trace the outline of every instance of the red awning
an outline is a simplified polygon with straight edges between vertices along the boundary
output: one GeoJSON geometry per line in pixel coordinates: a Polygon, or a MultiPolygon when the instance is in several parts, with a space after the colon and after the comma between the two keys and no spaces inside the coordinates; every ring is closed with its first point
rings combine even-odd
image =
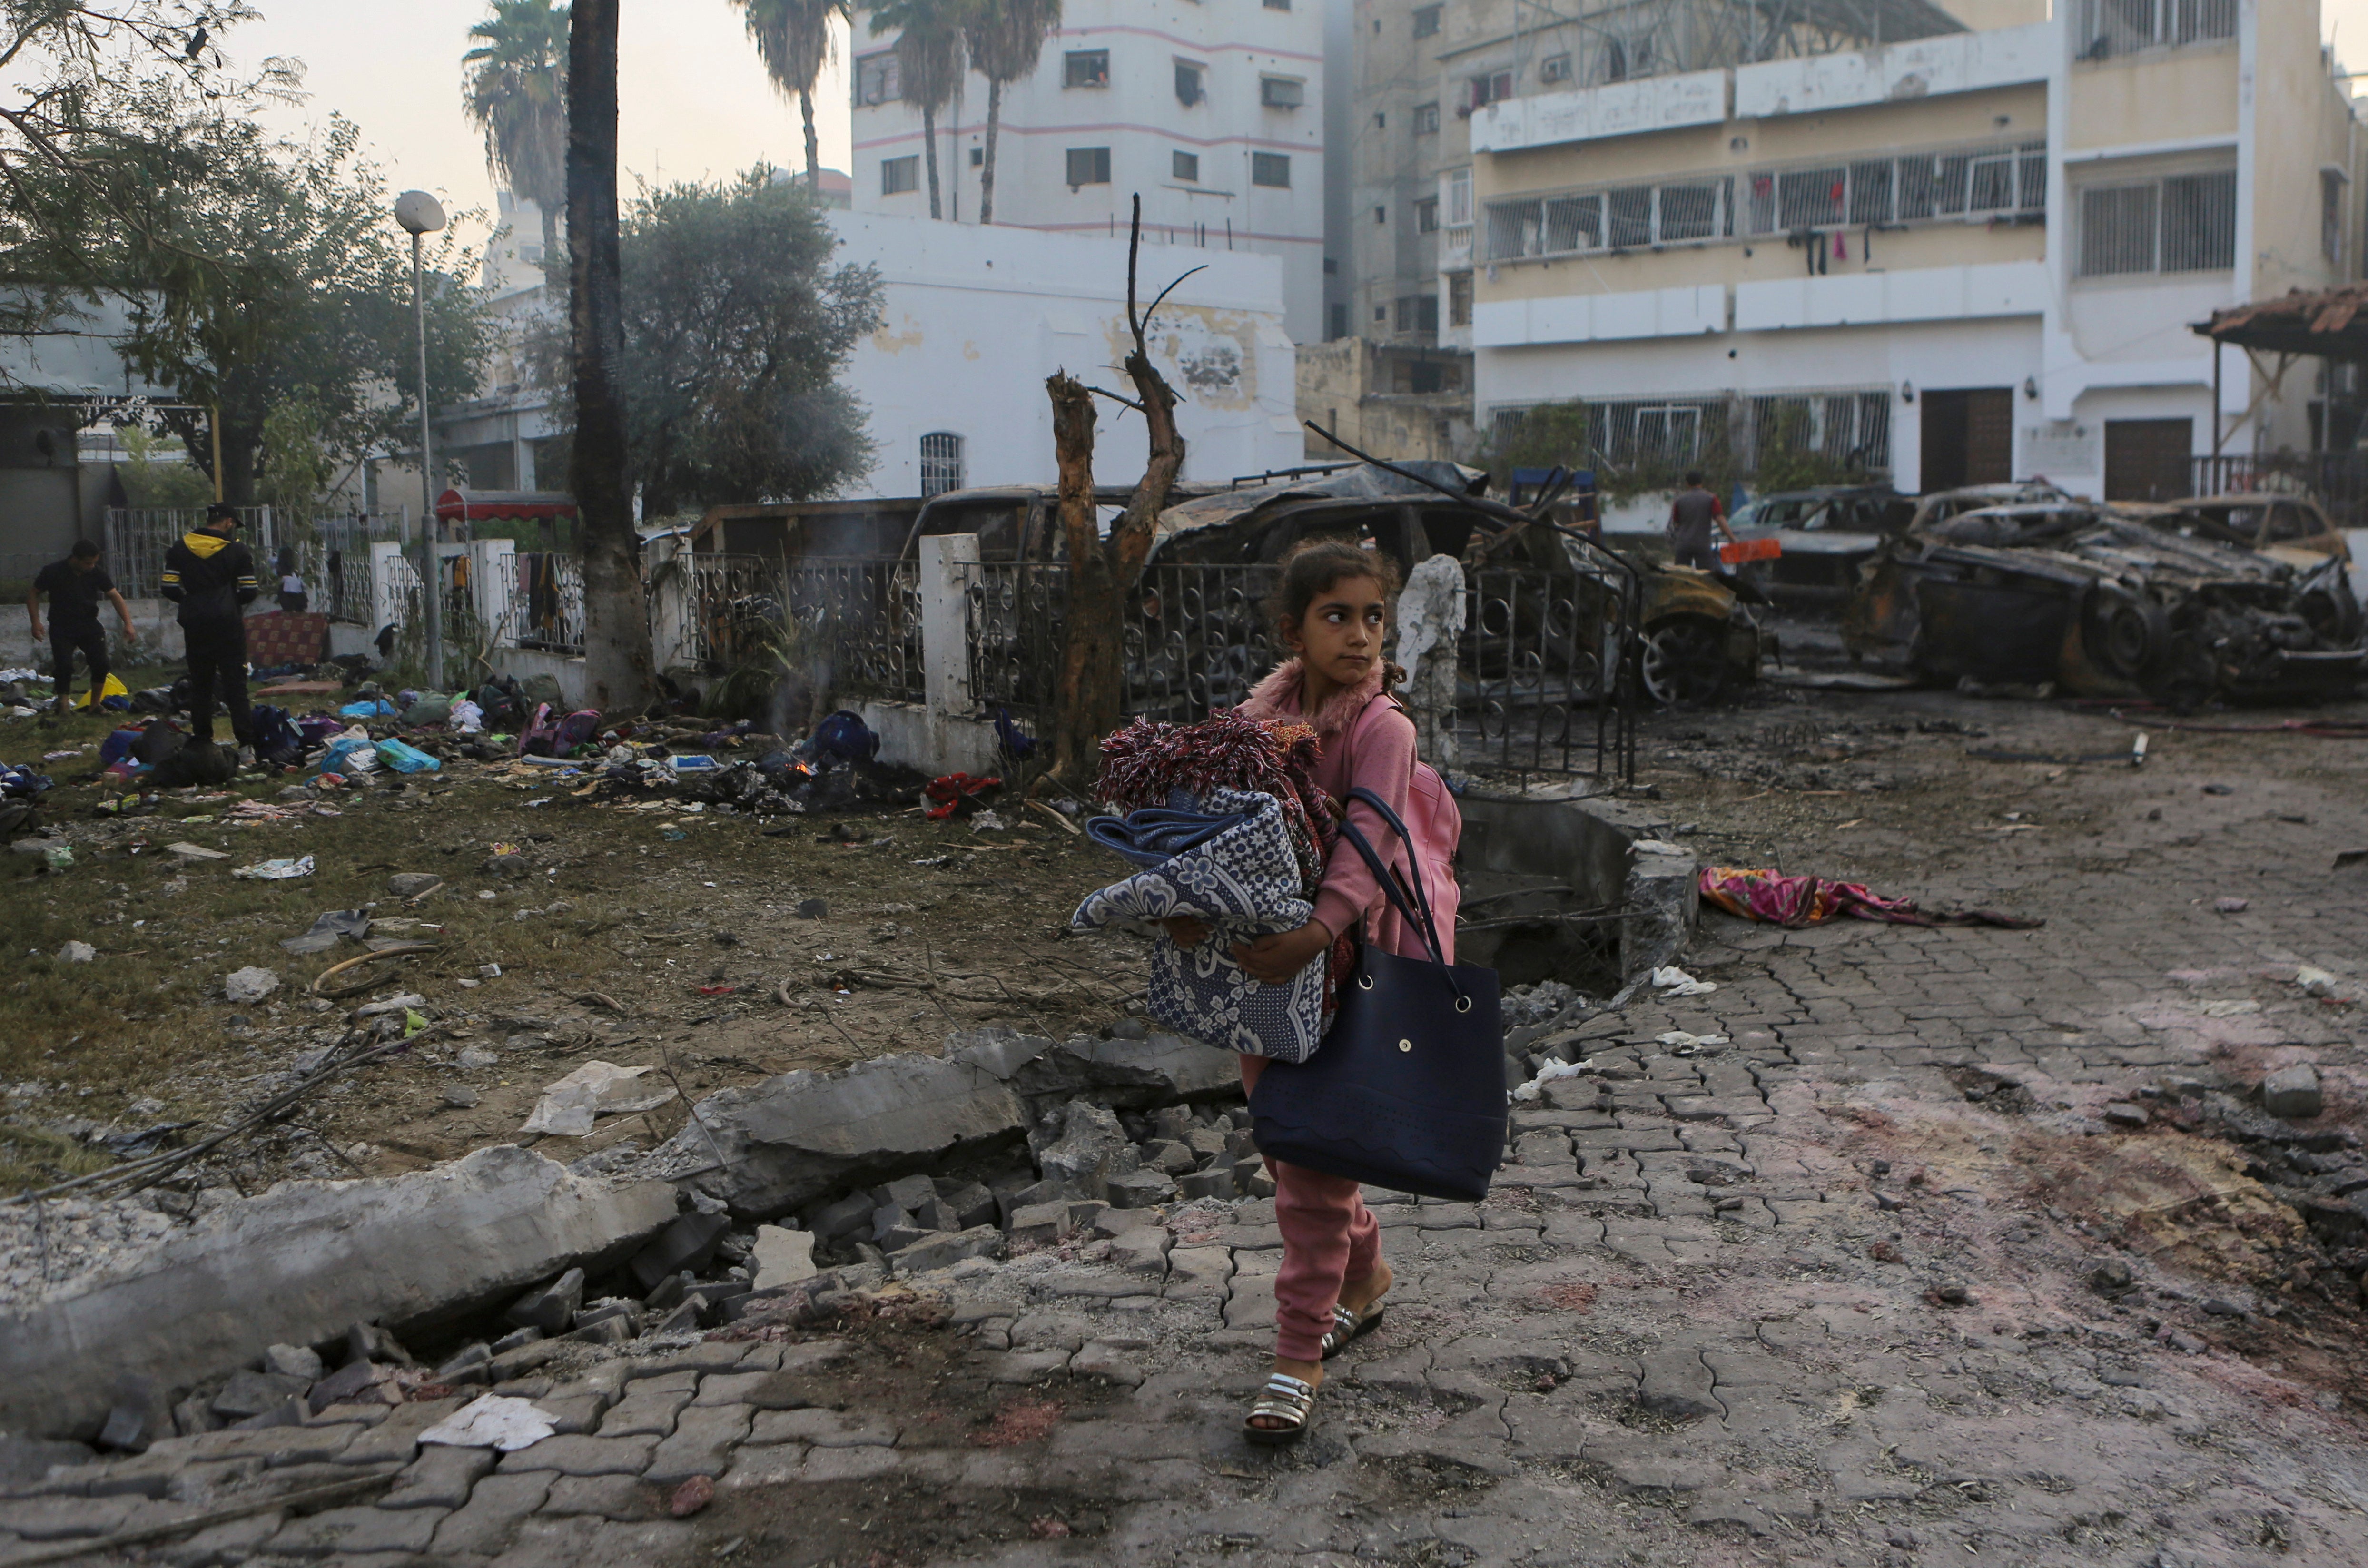
{"type": "Polygon", "coordinates": [[[443,492],[438,500],[437,516],[444,521],[488,520],[525,520],[575,517],[577,507],[572,495],[563,492],[537,492],[451,488],[443,492]]]}

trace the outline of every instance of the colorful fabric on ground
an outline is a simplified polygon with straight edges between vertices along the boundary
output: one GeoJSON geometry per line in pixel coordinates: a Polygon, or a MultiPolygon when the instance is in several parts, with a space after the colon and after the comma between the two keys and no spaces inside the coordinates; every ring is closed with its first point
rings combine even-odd
{"type": "Polygon", "coordinates": [[[1772,870],[1707,866],[1700,872],[1699,884],[1702,899],[1741,917],[1797,928],[1846,917],[1930,926],[1982,925],[2012,929],[2036,929],[2045,922],[1980,910],[1944,914],[1922,911],[1912,900],[1876,894],[1861,884],[1842,882],[1807,875],[1787,875],[1772,870]]]}

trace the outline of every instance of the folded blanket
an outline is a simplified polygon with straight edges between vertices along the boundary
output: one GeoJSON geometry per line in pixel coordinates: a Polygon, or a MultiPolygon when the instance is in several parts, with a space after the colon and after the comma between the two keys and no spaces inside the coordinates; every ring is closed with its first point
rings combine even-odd
{"type": "Polygon", "coordinates": [[[1213,813],[1189,809],[1144,808],[1121,818],[1105,815],[1089,819],[1086,824],[1087,835],[1095,842],[1144,868],[1156,867],[1173,856],[1198,847],[1224,832],[1249,820],[1253,812],[1213,813]]]}
{"type": "Polygon", "coordinates": [[[1268,933],[1297,929],[1312,916],[1313,905],[1299,895],[1299,870],[1282,807],[1272,795],[1219,789],[1155,827],[1178,830],[1195,841],[1135,875],[1090,894],[1073,915],[1074,928],[1119,927],[1154,936],[1147,997],[1153,1017],[1169,1029],[1221,1049],[1299,1062],[1313,1054],[1324,1033],[1326,963],[1317,959],[1284,985],[1268,986],[1251,978],[1229,956],[1233,945],[1268,933]],[[1177,947],[1161,923],[1178,917],[1195,918],[1211,927],[1211,937],[1189,949],[1177,947]],[[1198,832],[1211,819],[1232,819],[1211,835],[1198,832]]]}

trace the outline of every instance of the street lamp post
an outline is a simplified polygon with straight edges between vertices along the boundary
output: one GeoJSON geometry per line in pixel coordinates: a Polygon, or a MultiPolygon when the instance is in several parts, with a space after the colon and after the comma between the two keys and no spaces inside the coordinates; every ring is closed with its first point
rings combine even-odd
{"type": "Polygon", "coordinates": [[[448,219],[438,199],[424,191],[411,190],[397,197],[393,210],[398,223],[411,235],[417,352],[423,498],[421,580],[425,612],[427,683],[431,689],[441,690],[444,681],[443,614],[436,491],[432,458],[431,416],[428,394],[427,338],[424,310],[423,235],[444,228],[448,219]]]}

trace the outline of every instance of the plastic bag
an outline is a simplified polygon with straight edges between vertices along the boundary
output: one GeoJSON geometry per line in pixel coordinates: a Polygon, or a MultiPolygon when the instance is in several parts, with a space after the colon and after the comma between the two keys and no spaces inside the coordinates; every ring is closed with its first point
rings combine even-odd
{"type": "Polygon", "coordinates": [[[399,740],[390,738],[377,743],[376,753],[381,761],[399,773],[406,774],[440,769],[440,762],[433,756],[399,740]]]}

